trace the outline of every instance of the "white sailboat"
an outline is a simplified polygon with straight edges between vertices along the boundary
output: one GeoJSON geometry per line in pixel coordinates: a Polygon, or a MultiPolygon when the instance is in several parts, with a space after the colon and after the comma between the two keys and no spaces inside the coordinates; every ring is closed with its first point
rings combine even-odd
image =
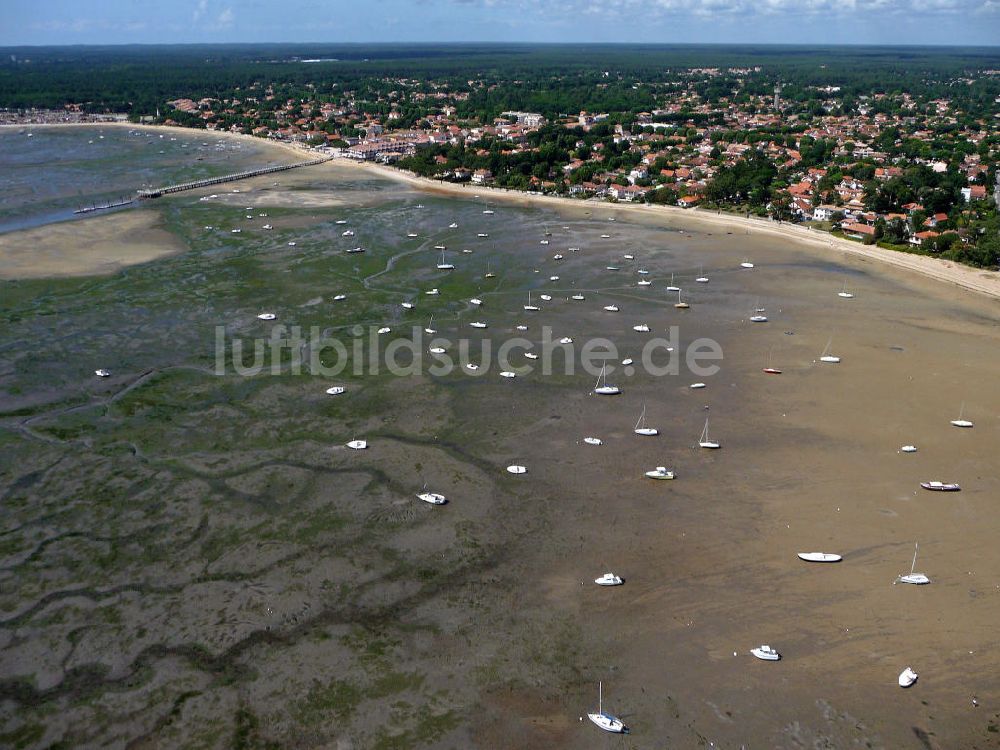
{"type": "Polygon", "coordinates": [[[740,267],[746,269],[753,269],[754,267],[754,263],[753,263],[748,260],[744,260],[744,261],[740,263],[740,267]]]}
{"type": "Polygon", "coordinates": [[[641,413],[639,419],[638,419],[634,428],[634,433],[641,436],[655,436],[659,434],[658,429],[646,426],[646,406],[644,405],[641,413]]]}
{"type": "Polygon", "coordinates": [[[602,683],[599,683],[599,708],[597,713],[588,713],[588,718],[602,730],[611,733],[627,733],[627,728],[621,720],[614,716],[603,711],[603,696],[602,683]]]}
{"type": "Polygon", "coordinates": [[[666,291],[673,292],[679,292],[681,288],[674,285],[674,273],[671,273],[671,278],[670,285],[666,286],[666,291]]]}
{"type": "Polygon", "coordinates": [[[601,374],[598,379],[593,392],[598,395],[617,395],[621,393],[620,388],[616,385],[610,385],[606,383],[606,373],[607,363],[605,362],[602,368],[601,374]]]}
{"type": "Polygon", "coordinates": [[[448,263],[445,260],[444,253],[444,249],[442,249],[440,262],[436,265],[438,270],[452,270],[455,268],[454,264],[448,263]]]}
{"type": "Polygon", "coordinates": [[[613,312],[618,312],[620,308],[616,305],[612,304],[611,305],[607,305],[602,308],[606,311],[613,312]]]}
{"type": "Polygon", "coordinates": [[[527,304],[523,305],[523,309],[526,311],[538,311],[541,309],[537,306],[532,304],[531,299],[531,293],[529,289],[528,294],[528,300],[527,304]]]}
{"type": "Polygon", "coordinates": [[[841,363],[841,357],[829,354],[832,343],[832,338],[831,336],[819,359],[819,361],[826,363],[841,363]]]}
{"type": "Polygon", "coordinates": [[[367,448],[367,442],[363,440],[359,439],[354,439],[346,443],[346,447],[355,450],[363,450],[367,448]]]}
{"type": "Polygon", "coordinates": [[[447,501],[445,496],[439,493],[427,492],[426,485],[425,483],[420,493],[417,493],[417,497],[423,501],[433,505],[444,505],[447,501]]]}
{"type": "Polygon", "coordinates": [[[691,306],[686,302],[682,301],[681,296],[681,292],[679,289],[677,293],[678,297],[678,301],[674,305],[675,308],[680,309],[687,309],[691,306]]]}
{"type": "Polygon", "coordinates": [[[973,428],[974,424],[972,421],[964,419],[964,402],[963,402],[960,409],[960,414],[958,419],[953,420],[952,419],[950,423],[954,426],[962,428],[973,428]]]}
{"type": "Polygon", "coordinates": [[[749,318],[750,322],[757,323],[764,323],[768,321],[768,319],[765,313],[766,309],[762,307],[757,306],[752,313],[749,318]]]}
{"type": "Polygon", "coordinates": [[[603,444],[603,442],[600,438],[589,436],[583,439],[583,443],[590,445],[599,446],[603,444]]]}
{"type": "Polygon", "coordinates": [[[822,563],[834,563],[842,561],[842,556],[836,553],[816,552],[801,552],[797,555],[802,561],[822,563]]]}
{"type": "Polygon", "coordinates": [[[513,464],[506,467],[506,471],[511,474],[517,475],[521,475],[526,474],[527,470],[525,466],[517,464],[513,464]]]}
{"type": "Polygon", "coordinates": [[[430,335],[436,334],[437,330],[433,328],[433,316],[432,314],[427,325],[424,329],[424,332],[430,335]]]}
{"type": "Polygon", "coordinates": [[[645,279],[640,279],[637,283],[638,286],[643,287],[651,286],[652,285],[652,281],[645,279]]]}
{"type": "Polygon", "coordinates": [[[707,449],[718,449],[722,446],[718,442],[710,440],[708,429],[709,421],[707,417],[706,418],[705,424],[699,440],[699,447],[707,449]]]}
{"type": "Polygon", "coordinates": [[[273,313],[266,312],[257,315],[257,318],[263,321],[271,321],[276,319],[276,315],[273,313]]]}
{"type": "Polygon", "coordinates": [[[343,394],[347,389],[343,386],[333,386],[326,389],[325,393],[329,395],[339,395],[343,394]]]}
{"type": "Polygon", "coordinates": [[[915,550],[911,566],[911,572],[898,576],[894,584],[899,582],[917,585],[923,585],[931,583],[929,577],[922,573],[914,573],[918,549],[918,543],[915,543],[915,550]]]}
{"type": "Polygon", "coordinates": [[[699,276],[694,280],[698,283],[709,283],[709,278],[705,276],[703,270],[703,265],[699,271],[699,276]]]}
{"type": "Polygon", "coordinates": [[[842,291],[838,292],[838,297],[846,299],[853,299],[855,295],[847,290],[847,285],[845,280],[842,291]]]}

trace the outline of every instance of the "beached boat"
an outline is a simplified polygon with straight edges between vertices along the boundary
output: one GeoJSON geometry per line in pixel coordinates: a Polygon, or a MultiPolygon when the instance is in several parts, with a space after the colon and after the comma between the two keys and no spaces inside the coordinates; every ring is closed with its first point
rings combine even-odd
{"type": "Polygon", "coordinates": [[[768,661],[777,661],[781,659],[780,653],[769,645],[765,644],[754,648],[750,652],[752,655],[761,660],[768,661]]]}
{"type": "Polygon", "coordinates": [[[329,395],[339,395],[343,394],[347,389],[343,386],[333,386],[326,389],[325,393],[329,395]]]}
{"type": "Polygon", "coordinates": [[[643,474],[648,478],[656,480],[673,480],[675,477],[675,472],[664,466],[658,466],[653,470],[647,471],[643,474]]]}
{"type": "Polygon", "coordinates": [[[918,680],[918,674],[908,665],[900,674],[898,678],[898,683],[900,687],[907,688],[913,685],[918,680]]]}
{"type": "Polygon", "coordinates": [[[615,586],[622,585],[624,582],[622,578],[614,573],[609,572],[594,580],[596,584],[602,586],[615,586]]]}
{"type": "Polygon", "coordinates": [[[956,483],[946,483],[934,480],[936,481],[931,481],[921,482],[921,487],[927,490],[933,491],[950,492],[956,492],[961,490],[961,486],[956,483]]]}
{"type": "Polygon", "coordinates": [[[442,505],[447,502],[446,498],[443,494],[431,492],[427,492],[425,484],[422,490],[416,496],[423,501],[433,505],[442,505]]]}
{"type": "Polygon", "coordinates": [[[809,562],[826,563],[834,563],[842,561],[842,556],[836,553],[816,552],[800,552],[798,555],[799,559],[809,562]]]}
{"type": "Polygon", "coordinates": [[[593,392],[598,395],[617,395],[621,393],[620,388],[616,385],[609,385],[606,381],[606,370],[607,366],[605,362],[593,392]]]}
{"type": "Polygon", "coordinates": [[[706,418],[705,424],[699,440],[699,447],[707,449],[718,449],[722,446],[717,442],[710,439],[708,430],[709,422],[707,416],[706,418]]]}
{"type": "Polygon", "coordinates": [[[363,450],[367,448],[367,442],[363,440],[359,439],[354,439],[346,443],[346,447],[355,450],[363,450]]]}
{"type": "Polygon", "coordinates": [[[958,419],[951,420],[950,424],[957,427],[964,428],[973,428],[974,422],[964,419],[964,402],[963,402],[960,409],[960,414],[958,419]]]}
{"type": "Polygon", "coordinates": [[[839,356],[831,355],[830,350],[832,343],[832,336],[828,341],[828,342],[821,355],[819,361],[826,363],[840,363],[841,359],[839,356]]]}
{"type": "Polygon", "coordinates": [[[634,428],[634,433],[641,436],[655,436],[659,434],[658,429],[649,427],[646,424],[646,406],[644,405],[641,413],[639,419],[638,419],[634,428]]]}
{"type": "Polygon", "coordinates": [[[702,389],[707,387],[707,384],[703,382],[698,382],[690,384],[689,388],[692,389],[702,389]]]}
{"type": "Polygon", "coordinates": [[[915,543],[915,549],[910,572],[907,574],[900,574],[894,583],[900,582],[917,585],[923,585],[931,583],[929,577],[922,573],[915,572],[915,566],[918,550],[918,543],[915,543]]]}
{"type": "Polygon", "coordinates": [[[597,726],[604,731],[612,733],[626,733],[628,730],[622,721],[616,717],[603,711],[602,683],[599,683],[599,708],[597,713],[588,713],[588,718],[597,726]]]}

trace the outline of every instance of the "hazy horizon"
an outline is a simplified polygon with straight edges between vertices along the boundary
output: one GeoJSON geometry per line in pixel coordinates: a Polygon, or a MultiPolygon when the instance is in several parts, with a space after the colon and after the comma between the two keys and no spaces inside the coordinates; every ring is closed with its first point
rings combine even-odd
{"type": "Polygon", "coordinates": [[[784,44],[994,46],[1000,36],[1000,0],[706,0],[696,5],[676,0],[603,0],[562,0],[542,6],[523,0],[384,0],[376,6],[339,2],[331,5],[314,0],[239,3],[234,0],[190,0],[173,4],[137,5],[129,0],[107,0],[82,12],[79,3],[61,0],[43,4],[14,0],[0,11],[0,46],[120,45],[131,44],[283,44],[412,43],[442,44],[474,41],[480,43],[784,44]]]}

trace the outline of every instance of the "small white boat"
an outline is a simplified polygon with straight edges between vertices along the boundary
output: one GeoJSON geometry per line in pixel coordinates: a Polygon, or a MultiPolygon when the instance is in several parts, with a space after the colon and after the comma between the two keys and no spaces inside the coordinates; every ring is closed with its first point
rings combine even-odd
{"type": "Polygon", "coordinates": [[[237,228],[238,229],[233,229],[232,228],[231,233],[235,234],[237,233],[241,233],[241,229],[237,228]]]}
{"type": "Polygon", "coordinates": [[[607,305],[602,308],[606,311],[613,312],[618,312],[620,308],[616,305],[612,304],[613,305],[607,305]]]}
{"type": "Polygon", "coordinates": [[[709,283],[709,279],[706,275],[705,277],[702,266],[699,271],[699,276],[694,280],[698,283],[709,283]]]}
{"type": "Polygon", "coordinates": [[[524,325],[517,325],[515,330],[522,331],[526,331],[528,330],[528,326],[524,325]]]}
{"type": "Polygon", "coordinates": [[[675,308],[680,309],[687,309],[691,306],[686,302],[682,301],[681,297],[681,293],[682,292],[678,291],[678,301],[674,305],[675,308]]]}
{"type": "Polygon", "coordinates": [[[347,249],[345,252],[349,254],[354,254],[365,253],[365,248],[358,246],[353,248],[347,249]]]}
{"type": "Polygon", "coordinates": [[[469,303],[476,306],[480,306],[484,303],[481,299],[477,298],[471,298],[469,303]]]}
{"type": "Polygon", "coordinates": [[[740,267],[746,269],[753,269],[754,267],[754,263],[747,261],[749,260],[744,260],[746,261],[740,263],[740,267]]]}
{"type": "Polygon", "coordinates": [[[826,363],[841,363],[841,357],[829,354],[832,342],[832,336],[828,341],[828,342],[821,355],[819,361],[826,363]]]}
{"type": "Polygon", "coordinates": [[[414,308],[414,304],[409,302],[403,302],[402,304],[401,302],[401,307],[408,310],[414,308]]]}
{"type": "Polygon", "coordinates": [[[597,726],[604,731],[612,733],[627,733],[627,728],[621,720],[614,716],[603,712],[602,684],[599,683],[599,709],[597,713],[588,713],[588,718],[597,726]]]}
{"type": "Polygon", "coordinates": [[[462,254],[472,254],[473,252],[473,250],[466,248],[461,250],[462,254]]]}
{"type": "Polygon", "coordinates": [[[528,300],[527,304],[523,305],[523,310],[531,312],[538,311],[541,309],[531,302],[531,293],[529,290],[528,295],[528,300]]]}
{"type": "Polygon", "coordinates": [[[601,439],[594,437],[584,437],[583,442],[589,445],[599,446],[603,444],[603,442],[601,439]]]}
{"type": "Polygon", "coordinates": [[[674,275],[675,274],[671,273],[671,280],[670,284],[666,287],[666,291],[673,292],[677,292],[681,291],[679,287],[674,284],[674,275]]]}
{"type": "Polygon", "coordinates": [[[553,256],[553,260],[562,260],[564,256],[562,255],[564,254],[556,254],[553,256]]]}
{"type": "Polygon", "coordinates": [[[426,295],[431,296],[435,296],[439,295],[439,289],[437,288],[432,288],[432,289],[425,292],[426,295]]]}
{"type": "Polygon", "coordinates": [[[610,238],[610,235],[608,234],[601,234],[599,238],[606,239],[610,238]]]}
{"type": "Polygon", "coordinates": [[[358,439],[354,439],[346,443],[346,447],[355,450],[363,450],[367,448],[367,442],[363,440],[358,439]]]}
{"type": "Polygon", "coordinates": [[[338,225],[345,225],[347,222],[347,220],[337,220],[334,222],[338,225]]]}
{"type": "Polygon", "coordinates": [[[559,339],[558,343],[566,345],[567,344],[572,344],[574,340],[570,337],[563,337],[559,339]]]}
{"type": "Polygon", "coordinates": [[[616,271],[620,270],[618,266],[606,266],[606,270],[611,271],[616,271]]]}
{"type": "Polygon", "coordinates": [[[641,436],[656,436],[659,434],[656,428],[647,427],[645,419],[646,415],[646,408],[645,404],[634,428],[634,433],[641,436]]]}
{"type": "Polygon", "coordinates": [[[333,297],[333,301],[342,301],[346,299],[348,295],[340,293],[342,294],[338,294],[333,297]]]}
{"type": "Polygon", "coordinates": [[[633,359],[629,358],[626,358],[621,361],[622,366],[627,366],[633,364],[633,359]]]}
{"type": "Polygon", "coordinates": [[[961,486],[956,483],[946,483],[939,481],[928,481],[921,483],[921,487],[927,490],[933,491],[952,492],[956,492],[961,490],[961,486]]]}
{"type": "Polygon", "coordinates": [[[484,329],[488,327],[487,323],[480,321],[477,321],[470,323],[471,327],[479,329],[484,329]]]}
{"type": "Polygon", "coordinates": [[[648,332],[651,330],[647,324],[639,324],[632,327],[634,331],[639,332],[648,332]]]}
{"type": "Polygon", "coordinates": [[[296,246],[296,242],[294,241],[289,241],[286,245],[292,247],[296,246]]]}
{"type": "Polygon", "coordinates": [[[759,313],[755,313],[749,317],[750,322],[757,323],[765,323],[769,321],[766,315],[759,313]]]}
{"type": "Polygon", "coordinates": [[[602,368],[602,372],[598,379],[593,392],[598,395],[618,395],[621,393],[620,388],[616,385],[610,385],[606,383],[606,362],[602,368]]]}
{"type": "Polygon", "coordinates": [[[634,255],[632,254],[624,254],[623,257],[626,260],[634,260],[634,255]]]}
{"type": "Polygon", "coordinates": [[[493,215],[494,213],[494,211],[489,209],[486,209],[481,212],[485,215],[493,215]]]}
{"type": "Polygon", "coordinates": [[[765,644],[751,649],[750,653],[758,659],[768,661],[777,661],[781,659],[780,654],[775,649],[768,645],[765,644]]]}
{"type": "Polygon", "coordinates": [[[512,379],[516,377],[516,373],[512,371],[501,371],[500,376],[505,378],[512,379]]]}
{"type": "Polygon", "coordinates": [[[644,275],[649,275],[650,272],[646,269],[639,268],[636,272],[640,275],[646,276],[644,275]]]}
{"type": "Polygon", "coordinates": [[[470,363],[465,365],[466,369],[467,369],[472,372],[479,370],[479,366],[475,364],[470,363]]]}
{"type": "Polygon", "coordinates": [[[701,382],[698,382],[690,384],[689,388],[694,389],[702,389],[708,386],[706,385],[708,384],[701,382]]]}
{"type": "Polygon", "coordinates": [[[430,335],[436,334],[437,330],[432,327],[433,321],[433,314],[429,320],[428,325],[424,328],[424,332],[430,335]]]}
{"type": "Polygon", "coordinates": [[[446,249],[446,245],[434,245],[434,249],[437,250],[442,250],[442,251],[446,249]]]}
{"type": "Polygon", "coordinates": [[[276,319],[276,315],[273,313],[265,313],[257,314],[257,318],[263,321],[271,321],[276,319]]]}
{"type": "Polygon", "coordinates": [[[353,237],[356,233],[352,230],[347,230],[342,233],[343,238],[344,237],[353,237]]]}
{"type": "Polygon", "coordinates": [[[449,228],[457,228],[458,226],[458,224],[454,222],[450,224],[449,223],[449,228]]]}
{"type": "Polygon", "coordinates": [[[609,572],[594,580],[596,584],[602,586],[615,586],[622,585],[624,582],[622,578],[614,573],[609,572]]]}
{"type": "Polygon", "coordinates": [[[439,493],[429,492],[426,491],[426,485],[425,485],[421,492],[416,494],[416,496],[423,501],[433,505],[444,505],[447,501],[445,496],[439,493]]]}
{"type": "Polygon", "coordinates": [[[705,425],[699,439],[699,447],[707,449],[718,449],[722,446],[718,442],[713,441],[709,438],[708,427],[709,421],[706,417],[705,425]]]}
{"type": "Polygon", "coordinates": [[[488,233],[477,233],[477,237],[482,238],[488,238],[488,233]]]}
{"type": "Polygon", "coordinates": [[[528,359],[532,360],[536,360],[538,359],[538,355],[530,352],[526,352],[524,356],[528,359]]]}
{"type": "Polygon", "coordinates": [[[429,350],[430,353],[435,354],[442,354],[446,353],[446,349],[442,347],[431,347],[429,350]]]}
{"type": "Polygon", "coordinates": [[[111,372],[103,368],[95,370],[95,376],[102,378],[106,378],[111,376],[111,372]]]}
{"type": "Polygon", "coordinates": [[[550,301],[552,300],[552,296],[547,294],[543,294],[539,295],[541,300],[544,301],[550,301]]]}
{"type": "Polygon", "coordinates": [[[540,240],[540,242],[541,245],[547,245],[549,244],[549,240],[545,239],[540,240]]]}
{"type": "Polygon", "coordinates": [[[637,286],[644,287],[650,286],[652,285],[652,281],[644,279],[640,279],[637,283],[637,286]]]}
{"type": "Polygon", "coordinates": [[[973,428],[975,424],[971,421],[964,419],[964,402],[963,402],[960,409],[960,414],[958,419],[952,420],[950,422],[951,425],[961,428],[973,428]]]}
{"type": "Polygon", "coordinates": [[[918,680],[918,675],[911,667],[907,666],[900,674],[898,678],[898,683],[900,687],[907,688],[913,685],[918,680]]]}
{"type": "Polygon", "coordinates": [[[913,445],[905,445],[900,448],[900,452],[907,453],[913,453],[917,452],[917,447],[913,445]]]}
{"type": "Polygon", "coordinates": [[[264,225],[263,225],[262,229],[267,230],[272,230],[273,228],[271,224],[266,224],[264,225]]]}
{"type": "Polygon", "coordinates": [[[842,561],[842,556],[834,553],[816,552],[801,552],[797,554],[801,560],[809,562],[828,563],[834,563],[842,561]]]}
{"type": "Polygon", "coordinates": [[[900,574],[894,583],[902,582],[903,583],[918,585],[925,585],[930,583],[929,577],[922,573],[914,572],[918,549],[918,543],[915,543],[915,550],[911,566],[911,571],[907,574],[900,574]]]}
{"type": "Polygon", "coordinates": [[[383,327],[378,328],[377,333],[381,335],[382,334],[388,333],[392,330],[391,329],[390,327],[383,326],[383,327]]]}
{"type": "Polygon", "coordinates": [[[666,468],[665,466],[657,466],[654,470],[646,471],[644,475],[648,478],[656,480],[673,480],[675,477],[675,472],[666,468]]]}
{"type": "Polygon", "coordinates": [[[339,395],[343,394],[347,389],[343,386],[333,386],[326,389],[325,393],[329,395],[339,395]]]}
{"type": "Polygon", "coordinates": [[[418,234],[413,232],[411,232],[407,234],[408,239],[409,238],[417,238],[418,236],[418,234]]]}
{"type": "Polygon", "coordinates": [[[581,301],[585,300],[585,296],[581,294],[575,294],[571,296],[571,300],[581,301]]]}
{"type": "Polygon", "coordinates": [[[838,292],[838,297],[846,299],[853,299],[855,295],[852,293],[848,292],[847,287],[846,280],[845,282],[842,291],[838,292]]]}
{"type": "Polygon", "coordinates": [[[521,475],[527,472],[526,466],[514,464],[506,467],[506,471],[511,474],[517,475],[521,475]]]}

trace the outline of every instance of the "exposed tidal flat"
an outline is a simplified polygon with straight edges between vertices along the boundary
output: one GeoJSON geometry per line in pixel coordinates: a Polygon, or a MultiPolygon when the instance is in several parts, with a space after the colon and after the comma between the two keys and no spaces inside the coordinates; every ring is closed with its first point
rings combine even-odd
{"type": "Polygon", "coordinates": [[[996,624],[1000,611],[996,457],[1000,407],[997,302],[908,272],[738,227],[706,227],[651,215],[617,215],[600,205],[525,204],[430,193],[353,168],[326,166],[166,197],[138,209],[69,223],[80,242],[143,214],[172,250],[158,259],[100,275],[0,281],[0,745],[137,747],[574,748],[620,742],[625,747],[764,747],[983,748],[996,746],[1000,709],[996,624]],[[639,363],[644,343],[678,325],[682,348],[699,336],[717,341],[725,354],[718,375],[611,374],[623,395],[597,398],[590,374],[470,375],[355,374],[350,365],[332,380],[294,370],[287,349],[259,375],[217,374],[216,340],[270,340],[277,327],[317,328],[350,344],[353,327],[390,327],[389,340],[430,324],[440,336],[482,345],[520,335],[537,342],[544,324],[577,345],[601,336],[639,363]],[[607,738],[581,716],[595,707],[598,679],[604,682],[605,706],[631,726],[628,738],[607,738]],[[930,586],[891,585],[907,569],[916,541],[930,586]],[[841,553],[838,565],[809,566],[795,555],[812,549],[841,553]],[[764,642],[782,651],[777,664],[755,661],[747,651],[764,642]],[[721,451],[697,449],[706,412],[721,451]],[[962,483],[952,495],[919,490],[928,478],[962,483]],[[610,569],[626,579],[622,587],[599,589],[591,581],[610,569]],[[674,482],[651,482],[642,475],[659,464],[677,471],[674,482]],[[895,677],[909,664],[921,675],[913,689],[900,690],[895,677]],[[424,484],[450,501],[439,508],[415,499],[424,484]],[[643,406],[657,438],[632,434],[643,406]],[[691,308],[675,310],[670,274],[691,308]],[[840,365],[816,362],[829,340],[840,365]],[[972,430],[951,427],[964,402],[972,430]],[[747,322],[758,306],[767,309],[768,323],[747,322]],[[342,447],[354,437],[368,440],[364,452],[342,447]],[[442,243],[453,271],[437,270],[442,243]],[[528,466],[524,476],[506,474],[511,462],[528,466]],[[541,311],[524,313],[528,289],[541,311]]]}

